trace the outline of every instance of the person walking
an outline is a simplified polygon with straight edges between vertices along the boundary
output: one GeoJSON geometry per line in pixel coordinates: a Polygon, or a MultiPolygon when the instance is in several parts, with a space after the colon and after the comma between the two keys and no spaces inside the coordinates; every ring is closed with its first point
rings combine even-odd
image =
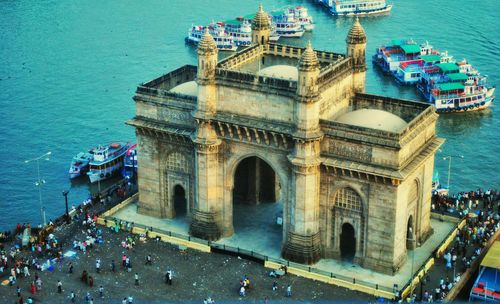
{"type": "Polygon", "coordinates": [[[97,258],[95,266],[96,268],[96,272],[99,273],[100,273],[101,261],[102,260],[98,259],[97,258]]]}
{"type": "Polygon", "coordinates": [[[99,293],[101,298],[105,297],[103,295],[103,293],[104,289],[102,285],[99,287],[99,293]]]}
{"type": "Polygon", "coordinates": [[[37,289],[39,292],[42,288],[42,281],[40,277],[36,278],[36,282],[35,280],[37,287],[37,289]]]}
{"type": "Polygon", "coordinates": [[[168,284],[171,285],[172,285],[172,283],[173,275],[172,270],[168,270],[167,272],[168,280],[168,284]]]}
{"type": "Polygon", "coordinates": [[[152,265],[152,260],[151,255],[147,255],[146,259],[146,263],[144,264],[148,265],[152,265]]]}
{"type": "Polygon", "coordinates": [[[27,265],[25,265],[23,269],[23,273],[24,277],[29,277],[30,275],[30,273],[27,265]]]}
{"type": "Polygon", "coordinates": [[[94,280],[92,276],[89,276],[88,281],[89,288],[90,286],[92,289],[94,281],[94,280]]]}
{"type": "Polygon", "coordinates": [[[30,290],[33,295],[36,294],[37,289],[36,288],[35,281],[32,281],[31,285],[30,283],[30,290]]]}
{"type": "Polygon", "coordinates": [[[138,273],[135,273],[135,277],[134,275],[135,281],[135,285],[138,286],[139,284],[139,277],[138,273]]]}
{"type": "Polygon", "coordinates": [[[111,268],[112,272],[115,272],[115,262],[113,259],[111,262],[111,268]]]}
{"type": "Polygon", "coordinates": [[[73,266],[72,262],[69,262],[69,272],[70,274],[73,273],[73,266]]]}
{"type": "Polygon", "coordinates": [[[290,284],[288,284],[286,291],[286,295],[287,297],[291,297],[292,295],[292,288],[290,284]]]}
{"type": "Polygon", "coordinates": [[[19,298],[21,295],[21,289],[18,285],[16,289],[17,295],[19,298]]]}
{"type": "Polygon", "coordinates": [[[75,303],[76,299],[76,296],[73,290],[70,295],[70,301],[73,303],[75,303]]]}
{"type": "Polygon", "coordinates": [[[62,283],[59,279],[57,285],[57,291],[58,293],[62,293],[62,283]]]}

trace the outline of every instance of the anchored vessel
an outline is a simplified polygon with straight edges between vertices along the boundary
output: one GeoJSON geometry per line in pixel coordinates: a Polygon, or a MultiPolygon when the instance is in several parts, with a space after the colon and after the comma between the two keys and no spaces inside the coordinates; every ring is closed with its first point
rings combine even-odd
{"type": "Polygon", "coordinates": [[[388,13],[392,10],[392,5],[388,5],[385,0],[317,0],[317,2],[327,7],[334,16],[343,16],[364,15],[379,14],[388,13]]]}
{"type": "Polygon", "coordinates": [[[106,145],[97,147],[91,150],[93,155],[93,160],[90,161],[89,166],[89,171],[87,174],[91,182],[92,183],[111,177],[115,172],[120,171],[123,166],[124,160],[123,162],[124,156],[127,151],[132,145],[129,143],[120,142],[117,142],[106,145]]]}
{"type": "Polygon", "coordinates": [[[85,175],[89,170],[89,162],[93,159],[93,155],[91,153],[87,152],[81,152],[74,156],[71,162],[69,170],[70,178],[72,179],[81,176],[85,175]]]}
{"type": "MultiPolygon", "coordinates": [[[[219,50],[230,51],[236,51],[237,46],[232,35],[226,30],[223,22],[216,22],[218,23],[213,23],[208,26],[197,26],[193,25],[188,32],[188,36],[184,40],[188,43],[198,44],[206,28],[210,32],[214,39],[219,50]]],[[[241,37],[240,41],[244,41],[244,37],[241,37]]]]}

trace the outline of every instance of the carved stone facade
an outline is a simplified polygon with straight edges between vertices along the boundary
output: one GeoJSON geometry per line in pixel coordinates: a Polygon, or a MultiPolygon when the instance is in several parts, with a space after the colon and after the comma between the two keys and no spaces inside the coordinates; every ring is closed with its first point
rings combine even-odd
{"type": "MultiPolygon", "coordinates": [[[[430,225],[431,184],[435,152],[443,141],[435,136],[436,116],[432,105],[364,94],[366,36],[357,20],[347,39],[347,55],[290,46],[268,42],[266,25],[261,17],[254,27],[260,38],[251,46],[217,63],[217,48],[207,32],[200,43],[198,67],[184,66],[138,87],[135,98],[137,115],[127,123],[136,128],[139,160],[139,213],[170,219],[176,216],[173,202],[174,188],[180,185],[186,192],[187,211],[191,235],[211,240],[233,235],[233,194],[236,170],[248,158],[255,157],[267,163],[279,181],[279,196],[283,206],[283,257],[301,263],[312,264],[323,258],[349,258],[365,267],[391,274],[396,273],[406,260],[407,251],[424,242],[432,232],[430,225]]],[[[266,14],[261,7],[258,14],[266,14]]]]}

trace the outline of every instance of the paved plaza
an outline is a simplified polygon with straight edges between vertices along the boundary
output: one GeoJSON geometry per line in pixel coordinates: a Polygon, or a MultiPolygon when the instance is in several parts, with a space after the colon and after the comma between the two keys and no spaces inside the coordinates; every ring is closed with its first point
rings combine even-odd
{"type": "MultiPolygon", "coordinates": [[[[282,227],[277,222],[277,217],[281,215],[282,203],[262,203],[259,205],[235,204],[233,208],[235,234],[231,237],[220,239],[217,243],[254,251],[270,257],[279,259],[282,241],[282,227]]],[[[455,224],[450,222],[431,219],[431,225],[434,231],[433,235],[420,247],[414,251],[409,251],[407,261],[399,272],[394,276],[378,273],[348,262],[331,259],[322,259],[312,267],[344,276],[387,287],[392,289],[394,284],[398,284],[399,288],[403,287],[409,279],[412,271],[417,271],[425,262],[437,246],[448,236],[455,224]]],[[[161,219],[143,215],[137,213],[137,205],[133,203],[113,215],[117,218],[152,227],[181,234],[188,235],[189,223],[185,216],[172,219],[161,219]]]]}

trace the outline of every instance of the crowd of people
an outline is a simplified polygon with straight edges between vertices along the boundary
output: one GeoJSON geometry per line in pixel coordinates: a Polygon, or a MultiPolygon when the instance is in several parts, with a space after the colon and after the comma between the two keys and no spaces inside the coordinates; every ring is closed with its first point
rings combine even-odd
{"type": "MultiPolygon", "coordinates": [[[[481,188],[475,191],[461,192],[452,196],[448,196],[436,194],[433,197],[432,210],[442,213],[446,212],[466,219],[466,223],[462,228],[457,231],[454,241],[444,254],[442,258],[446,276],[440,277],[438,284],[432,289],[424,290],[421,301],[426,302],[443,301],[452,288],[460,281],[462,274],[468,270],[481,254],[491,238],[500,227],[500,205],[499,194],[496,190],[490,189],[484,192],[481,188]]],[[[413,294],[407,301],[415,301],[417,295],[413,294]]]]}

